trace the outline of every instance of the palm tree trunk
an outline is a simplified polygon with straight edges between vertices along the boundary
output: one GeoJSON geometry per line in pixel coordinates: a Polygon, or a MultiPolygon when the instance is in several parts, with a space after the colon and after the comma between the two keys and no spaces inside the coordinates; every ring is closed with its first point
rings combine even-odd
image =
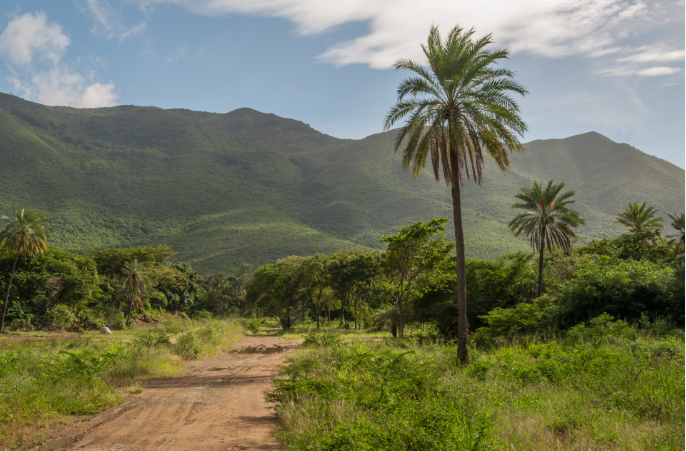
{"type": "Polygon", "coordinates": [[[465,365],[469,363],[468,346],[468,324],[466,311],[467,307],[466,296],[466,269],[465,256],[464,237],[461,214],[461,198],[460,185],[457,162],[451,162],[453,175],[452,180],[452,188],[451,192],[452,196],[455,235],[456,253],[456,275],[457,277],[456,290],[458,302],[458,330],[457,337],[458,341],[457,354],[458,364],[465,365]]]}
{"type": "Polygon", "coordinates": [[[18,250],[14,260],[9,281],[8,284],[5,295],[3,310],[2,318],[0,322],[0,334],[4,329],[5,320],[8,303],[9,296],[11,285],[15,271],[18,258],[20,254],[20,250],[18,250]]]}
{"type": "Polygon", "coordinates": [[[537,297],[540,297],[542,292],[543,275],[542,272],[543,272],[544,250],[545,239],[546,229],[544,228],[541,235],[540,250],[539,261],[538,276],[537,297]]]}

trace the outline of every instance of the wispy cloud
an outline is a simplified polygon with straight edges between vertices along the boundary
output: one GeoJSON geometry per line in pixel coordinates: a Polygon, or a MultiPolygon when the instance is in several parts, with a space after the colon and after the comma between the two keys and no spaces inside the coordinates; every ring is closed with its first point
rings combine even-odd
{"type": "Polygon", "coordinates": [[[298,33],[305,35],[324,32],[342,24],[363,21],[369,23],[369,32],[355,39],[337,44],[320,55],[320,60],[338,65],[365,64],[375,68],[389,68],[400,56],[423,60],[419,44],[425,40],[430,24],[438,24],[445,30],[457,24],[476,28],[479,33],[493,32],[498,44],[507,47],[514,53],[523,52],[554,58],[574,55],[596,57],[613,54],[623,49],[622,40],[650,34],[653,29],[667,25],[683,28],[683,7],[654,0],[518,0],[368,0],[350,0],[343,2],[327,2],[319,0],[252,0],[248,2],[240,0],[146,0],[146,4],[154,3],[171,3],[183,6],[193,13],[209,15],[228,14],[245,14],[284,18],[295,24],[298,33]]]}
{"type": "Polygon", "coordinates": [[[111,83],[100,83],[96,79],[95,73],[91,72],[87,77],[73,71],[62,59],[65,52],[70,43],[69,37],[64,34],[59,24],[49,22],[45,13],[39,12],[35,14],[28,13],[12,20],[0,35],[0,54],[4,57],[11,74],[9,78],[15,89],[25,98],[49,105],[65,105],[88,108],[115,105],[117,98],[115,86],[111,83]]]}
{"type": "Polygon", "coordinates": [[[91,32],[105,35],[109,38],[115,38],[124,39],[138,35],[145,31],[147,27],[147,23],[151,10],[147,1],[142,1],[139,8],[144,17],[142,21],[130,26],[125,25],[122,16],[121,10],[114,8],[108,0],[86,0],[85,9],[93,19],[93,24],[91,28],[91,32]]]}
{"type": "Polygon", "coordinates": [[[674,74],[682,70],[683,63],[678,65],[666,66],[665,63],[675,63],[684,61],[685,55],[683,48],[676,48],[676,45],[671,48],[664,44],[652,46],[644,46],[634,49],[624,51],[620,54],[627,55],[615,59],[615,65],[602,69],[598,73],[603,75],[620,76],[638,75],[639,76],[661,76],[674,74]]]}

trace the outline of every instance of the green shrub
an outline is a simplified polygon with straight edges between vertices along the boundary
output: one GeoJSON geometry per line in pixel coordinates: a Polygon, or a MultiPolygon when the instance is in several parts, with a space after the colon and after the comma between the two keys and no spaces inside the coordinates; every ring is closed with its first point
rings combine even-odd
{"type": "Polygon", "coordinates": [[[11,320],[13,321],[9,324],[9,330],[14,331],[29,331],[34,330],[34,328],[32,324],[28,321],[27,320],[22,318],[18,318],[18,319],[11,320]]]}
{"type": "Polygon", "coordinates": [[[92,316],[100,318],[104,321],[104,325],[111,328],[115,328],[124,326],[125,322],[125,317],[124,313],[120,311],[115,307],[111,305],[101,304],[96,306],[91,309],[93,313],[92,316]]]}
{"type": "Polygon", "coordinates": [[[176,335],[176,342],[172,345],[174,353],[186,360],[196,359],[199,355],[201,351],[201,347],[198,338],[194,332],[189,330],[176,335]]]}
{"type": "Polygon", "coordinates": [[[333,332],[327,332],[323,333],[311,332],[306,337],[304,343],[306,345],[311,345],[330,348],[340,346],[342,342],[340,337],[341,336],[333,332]]]}
{"type": "Polygon", "coordinates": [[[65,305],[61,304],[52,307],[47,310],[45,317],[48,323],[62,329],[66,329],[75,323],[77,319],[72,309],[65,305]]]}
{"type": "Polygon", "coordinates": [[[260,327],[264,324],[265,320],[261,318],[243,318],[240,320],[243,327],[244,327],[253,334],[255,334],[259,332],[260,327]]]}
{"type": "Polygon", "coordinates": [[[675,283],[674,272],[670,267],[663,267],[647,261],[630,261],[612,260],[608,257],[600,257],[597,262],[585,265],[575,273],[575,277],[569,281],[561,283],[555,301],[558,308],[558,317],[560,326],[566,328],[584,322],[599,316],[605,312],[617,318],[621,318],[633,323],[639,321],[643,313],[647,312],[651,318],[668,316],[674,318],[677,314],[675,297],[672,287],[675,283]]]}
{"type": "Polygon", "coordinates": [[[212,318],[212,313],[206,310],[203,309],[198,311],[194,313],[194,319],[198,319],[201,318],[207,320],[213,319],[212,318]]]}

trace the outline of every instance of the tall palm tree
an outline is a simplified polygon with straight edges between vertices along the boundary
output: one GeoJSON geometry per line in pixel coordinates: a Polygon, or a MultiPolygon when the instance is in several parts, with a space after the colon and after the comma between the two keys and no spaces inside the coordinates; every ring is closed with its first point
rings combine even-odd
{"type": "Polygon", "coordinates": [[[675,244],[675,251],[674,255],[676,256],[680,251],[684,245],[685,239],[685,213],[680,214],[668,215],[672,220],[671,227],[675,229],[677,233],[667,236],[668,239],[670,237],[669,244],[675,244]]]}
{"type": "Polygon", "coordinates": [[[461,213],[461,188],[465,177],[481,184],[485,153],[491,157],[503,172],[510,164],[508,152],[523,150],[519,138],[528,130],[519,113],[519,107],[509,93],[525,95],[527,91],[514,80],[514,72],[494,66],[497,61],[508,57],[507,50],[485,50],[493,42],[491,34],[473,40],[474,30],[465,31],[457,25],[443,41],[437,27],[433,26],[430,31],[427,44],[421,46],[430,64],[426,67],[410,60],[398,60],[393,67],[410,71],[415,74],[401,83],[397,91],[398,99],[385,118],[384,130],[388,132],[396,122],[407,116],[406,122],[395,137],[395,152],[402,148],[402,164],[405,169],[411,168],[413,177],[418,177],[425,167],[429,155],[435,178],[439,181],[441,173],[452,194],[457,262],[456,266],[458,309],[458,362],[468,364],[468,326],[466,312],[465,250],[461,213]]]}
{"type": "Polygon", "coordinates": [[[15,255],[14,261],[5,294],[2,317],[0,321],[0,333],[4,328],[5,318],[7,309],[10,290],[18,259],[21,254],[34,258],[40,253],[47,249],[47,241],[50,237],[47,227],[49,226],[47,219],[43,213],[36,210],[26,210],[18,206],[14,217],[3,216],[0,218],[9,221],[0,233],[0,244],[15,255]]]}
{"type": "Polygon", "coordinates": [[[664,227],[660,223],[664,220],[659,217],[655,217],[655,215],[659,210],[649,207],[646,208],[646,202],[640,205],[637,203],[634,204],[630,203],[628,207],[622,212],[617,214],[617,218],[615,218],[615,222],[619,223],[629,228],[633,231],[650,230],[657,232],[664,227]]]}
{"type": "Polygon", "coordinates": [[[537,295],[541,297],[542,287],[543,263],[544,250],[547,246],[550,253],[555,247],[565,250],[571,249],[571,242],[570,238],[575,236],[571,228],[585,225],[585,220],[574,210],[566,206],[575,203],[571,198],[576,194],[573,190],[561,194],[564,183],[555,184],[551,179],[545,188],[538,183],[534,181],[529,189],[524,187],[514,196],[522,202],[513,204],[512,208],[528,210],[516,216],[507,226],[518,236],[523,233],[530,238],[532,248],[539,253],[539,259],[537,295]]]}
{"type": "Polygon", "coordinates": [[[134,260],[124,265],[122,272],[123,278],[122,283],[122,287],[124,291],[124,299],[127,312],[127,318],[126,325],[129,326],[131,314],[133,309],[139,307],[142,303],[145,296],[150,285],[149,277],[145,267],[136,260],[134,260]]]}

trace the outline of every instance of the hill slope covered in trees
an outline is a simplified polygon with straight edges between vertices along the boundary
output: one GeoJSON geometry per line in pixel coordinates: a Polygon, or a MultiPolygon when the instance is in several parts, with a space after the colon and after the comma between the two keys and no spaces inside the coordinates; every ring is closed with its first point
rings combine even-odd
{"type": "MultiPolygon", "coordinates": [[[[51,219],[53,244],[74,251],[120,246],[170,244],[179,254],[176,259],[187,261],[202,273],[234,269],[242,262],[260,265],[285,256],[378,248],[380,237],[414,221],[440,217],[452,218],[449,191],[442,182],[437,184],[428,172],[415,181],[401,168],[399,156],[392,152],[393,135],[378,134],[359,140],[338,139],[318,132],[304,123],[244,108],[223,114],[129,106],[93,109],[44,106],[0,93],[0,214],[10,214],[17,205],[44,210],[51,219]]],[[[577,191],[577,208],[588,223],[580,232],[582,243],[601,235],[618,236],[623,229],[612,218],[630,202],[646,202],[665,212],[681,212],[684,208],[684,169],[593,132],[562,139],[529,142],[524,153],[512,156],[512,169],[503,175],[488,164],[483,186],[466,185],[463,204],[468,255],[491,259],[507,252],[529,249],[527,241],[513,237],[506,225],[515,213],[510,209],[515,192],[532,181],[563,180],[569,189],[577,191]]]]}

